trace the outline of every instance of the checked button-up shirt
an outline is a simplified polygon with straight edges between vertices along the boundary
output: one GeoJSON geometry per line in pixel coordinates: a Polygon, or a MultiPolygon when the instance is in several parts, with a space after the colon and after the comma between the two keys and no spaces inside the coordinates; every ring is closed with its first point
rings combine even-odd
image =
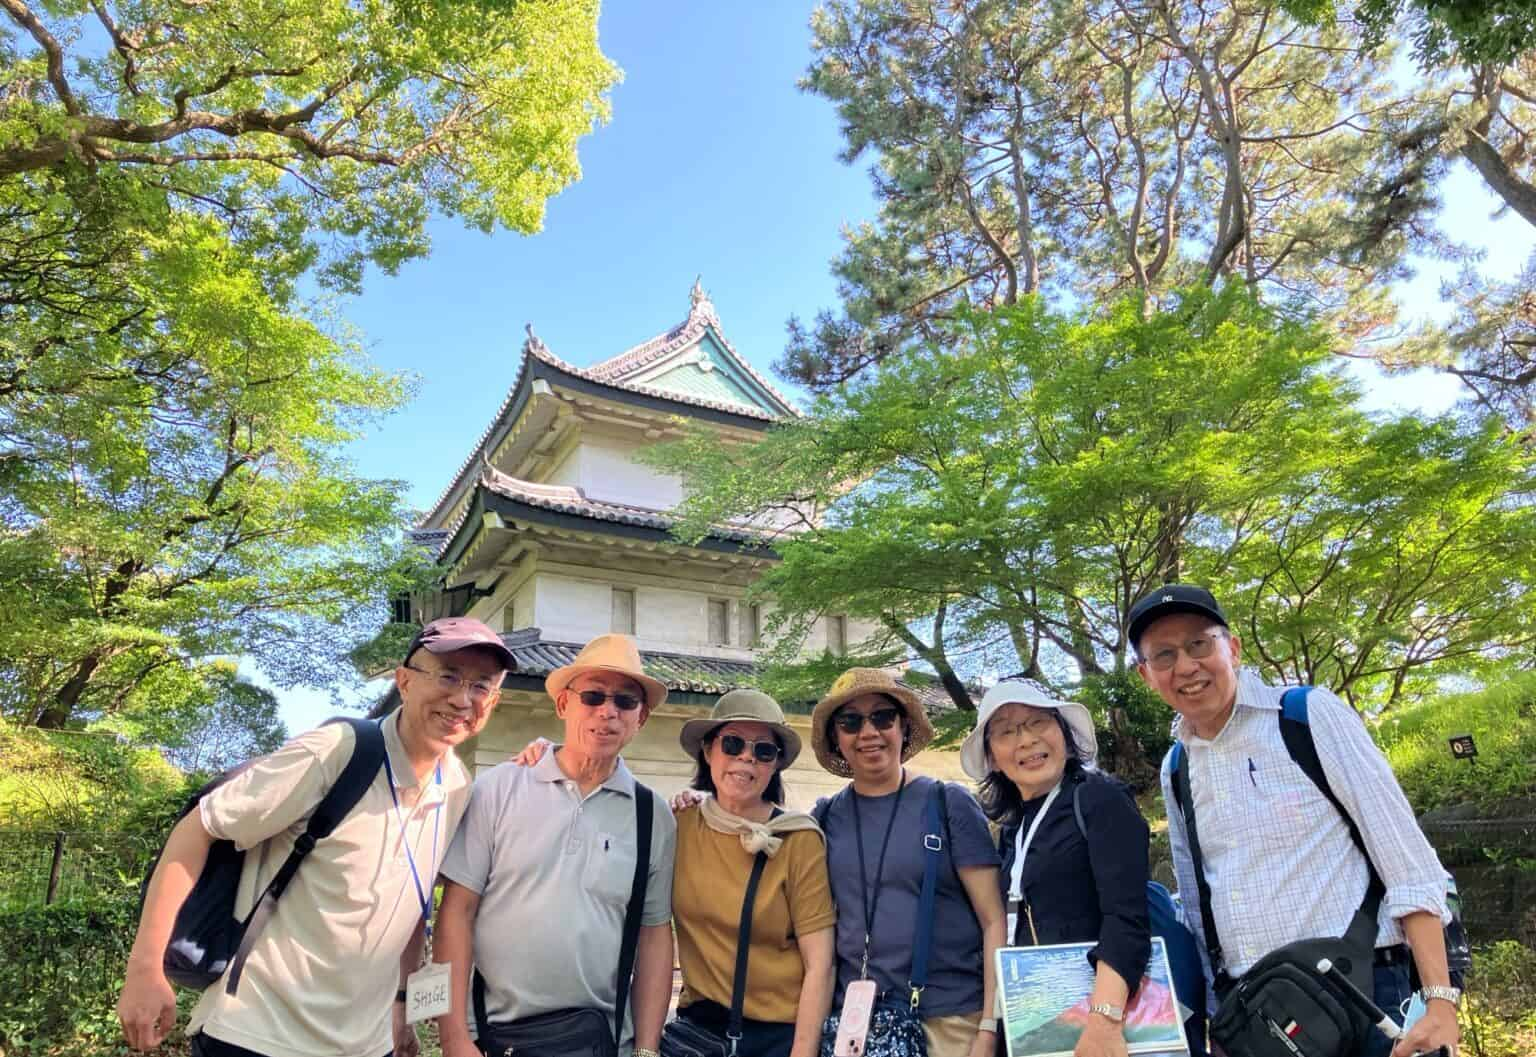
{"type": "MultiPolygon", "coordinates": [[[[1278,946],[1304,938],[1342,935],[1365,895],[1369,873],[1343,819],[1287,752],[1278,727],[1283,687],[1271,687],[1246,668],[1239,673],[1236,706],[1224,729],[1210,740],[1196,736],[1177,718],[1173,732],[1183,743],[1215,923],[1228,972],[1235,977],[1278,946]]],[[[1331,788],[1355,821],[1386,889],[1379,913],[1377,947],[1401,943],[1405,937],[1398,919],[1421,910],[1448,920],[1444,870],[1420,828],[1392,770],[1356,712],[1328,690],[1313,689],[1308,698],[1310,730],[1331,788]]],[[[1176,879],[1189,923],[1207,956],[1195,874],[1183,820],[1172,795],[1169,761],[1165,758],[1161,775],[1176,879]]]]}

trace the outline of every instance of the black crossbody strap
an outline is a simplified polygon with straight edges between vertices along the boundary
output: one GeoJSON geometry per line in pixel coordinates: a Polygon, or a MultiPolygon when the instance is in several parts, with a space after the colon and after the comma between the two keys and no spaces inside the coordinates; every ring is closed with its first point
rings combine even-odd
{"type": "Polygon", "coordinates": [[[654,810],[652,804],[653,793],[646,787],[635,782],[635,797],[637,837],[637,861],[624,923],[618,968],[616,1001],[614,1020],[614,1036],[616,1048],[620,1046],[624,1019],[628,1001],[642,918],[647,882],[651,847],[654,810]]]}
{"type": "Polygon", "coordinates": [[[1197,828],[1189,775],[1187,754],[1182,743],[1176,742],[1171,751],[1173,756],[1171,770],[1173,792],[1183,820],[1196,877],[1199,905],[1205,942],[1218,995],[1224,994],[1232,981],[1224,966],[1221,945],[1216,930],[1212,905],[1211,891],[1206,879],[1197,828]]]}
{"type": "Polygon", "coordinates": [[[756,892],[768,858],[766,852],[757,852],[745,891],[738,933],[736,958],[727,1033],[729,1048],[729,1057],[735,1057],[737,1045],[743,1034],[743,1010],[747,978],[747,971],[751,940],[751,928],[756,892]]]}

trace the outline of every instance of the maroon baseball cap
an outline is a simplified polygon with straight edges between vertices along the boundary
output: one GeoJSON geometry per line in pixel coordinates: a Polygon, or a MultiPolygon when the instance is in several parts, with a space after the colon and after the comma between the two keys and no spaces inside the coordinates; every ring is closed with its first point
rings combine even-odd
{"type": "Polygon", "coordinates": [[[514,672],[517,668],[515,657],[498,634],[481,621],[467,617],[447,617],[426,624],[412,641],[405,655],[406,663],[419,648],[436,654],[449,653],[468,648],[481,647],[493,651],[503,663],[505,670],[514,672]]]}

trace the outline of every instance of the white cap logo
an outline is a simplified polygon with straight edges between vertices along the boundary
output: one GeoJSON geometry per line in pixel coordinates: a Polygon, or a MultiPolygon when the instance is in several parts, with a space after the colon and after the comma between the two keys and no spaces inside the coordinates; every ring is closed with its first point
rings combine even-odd
{"type": "Polygon", "coordinates": [[[1166,595],[1162,596],[1162,602],[1170,602],[1174,601],[1174,597],[1171,595],[1166,595]]]}

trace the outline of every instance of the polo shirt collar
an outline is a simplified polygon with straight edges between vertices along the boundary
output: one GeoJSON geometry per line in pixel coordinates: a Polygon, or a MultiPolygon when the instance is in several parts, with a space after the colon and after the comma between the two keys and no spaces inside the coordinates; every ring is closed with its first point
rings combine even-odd
{"type": "MultiPolygon", "coordinates": [[[[629,798],[634,798],[636,782],[634,778],[621,756],[616,762],[613,772],[598,788],[612,791],[629,798]]],[[[556,756],[557,745],[550,748],[532,769],[532,775],[535,780],[549,783],[569,781],[568,777],[559,766],[556,756]]]]}

